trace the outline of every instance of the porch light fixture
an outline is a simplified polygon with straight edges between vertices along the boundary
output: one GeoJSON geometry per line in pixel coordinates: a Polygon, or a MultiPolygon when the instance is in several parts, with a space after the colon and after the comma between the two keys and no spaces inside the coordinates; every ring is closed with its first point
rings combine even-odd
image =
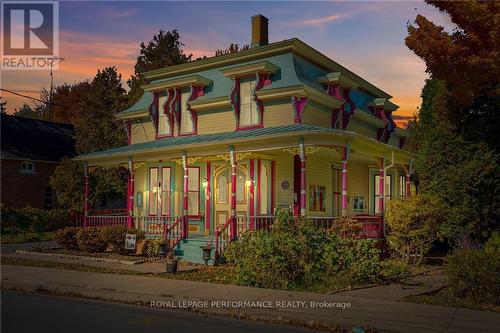
{"type": "Polygon", "coordinates": [[[158,191],[158,188],[159,187],[155,186],[152,188],[152,191],[155,195],[158,191]]]}
{"type": "Polygon", "coordinates": [[[202,182],[202,186],[205,188],[207,188],[209,182],[207,178],[203,178],[202,182]]]}
{"type": "Polygon", "coordinates": [[[249,177],[248,179],[247,177],[246,184],[248,186],[249,186],[253,185],[254,181],[253,178],[249,177]]]}

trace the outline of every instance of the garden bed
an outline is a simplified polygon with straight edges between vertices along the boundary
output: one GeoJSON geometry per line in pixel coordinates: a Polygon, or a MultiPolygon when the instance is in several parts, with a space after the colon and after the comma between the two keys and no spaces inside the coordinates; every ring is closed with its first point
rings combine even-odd
{"type": "Polygon", "coordinates": [[[155,257],[151,258],[143,256],[133,255],[123,255],[105,252],[106,253],[88,253],[80,251],[75,251],[65,250],[59,247],[54,248],[39,248],[16,250],[16,253],[45,257],[57,257],[67,259],[72,259],[89,260],[105,262],[116,263],[131,265],[135,265],[144,263],[157,261],[161,259],[161,257],[155,257]]]}

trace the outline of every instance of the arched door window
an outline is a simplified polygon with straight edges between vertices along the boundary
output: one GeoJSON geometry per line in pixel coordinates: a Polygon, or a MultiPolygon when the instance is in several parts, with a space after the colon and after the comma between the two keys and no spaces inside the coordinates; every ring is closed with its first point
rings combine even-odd
{"type": "Polygon", "coordinates": [[[228,184],[227,175],[225,172],[220,174],[217,178],[217,190],[216,188],[217,194],[217,202],[220,203],[228,203],[228,184]]]}
{"type": "Polygon", "coordinates": [[[263,165],[261,168],[260,173],[260,214],[265,215],[269,214],[268,210],[269,192],[269,175],[267,166],[263,165]]]}
{"type": "Polygon", "coordinates": [[[246,188],[245,175],[241,173],[238,173],[236,179],[236,201],[239,203],[246,202],[246,188]]]}

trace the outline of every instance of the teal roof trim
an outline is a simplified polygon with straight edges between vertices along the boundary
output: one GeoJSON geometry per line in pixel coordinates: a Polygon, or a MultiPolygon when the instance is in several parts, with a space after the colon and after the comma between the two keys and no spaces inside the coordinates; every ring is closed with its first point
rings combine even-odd
{"type": "Polygon", "coordinates": [[[346,132],[335,129],[299,124],[293,124],[274,127],[218,133],[198,135],[165,138],[153,141],[131,145],[124,146],[78,156],[76,159],[81,160],[103,157],[110,157],[116,155],[122,155],[129,154],[131,155],[135,152],[147,150],[154,150],[186,145],[212,143],[224,141],[253,138],[257,137],[301,131],[316,132],[330,132],[334,133],[339,132],[346,132]]]}
{"type": "Polygon", "coordinates": [[[146,110],[149,108],[153,101],[153,94],[148,92],[145,92],[137,102],[129,108],[118,113],[118,115],[123,115],[140,111],[146,110]]]}

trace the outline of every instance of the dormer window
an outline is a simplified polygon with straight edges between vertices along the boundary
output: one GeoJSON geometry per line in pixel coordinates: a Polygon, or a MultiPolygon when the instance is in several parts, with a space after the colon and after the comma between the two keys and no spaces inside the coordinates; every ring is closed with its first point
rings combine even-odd
{"type": "Polygon", "coordinates": [[[180,101],[180,115],[181,113],[180,122],[180,134],[190,134],[194,132],[194,126],[192,116],[187,104],[189,99],[190,93],[187,91],[183,92],[181,92],[180,101]]]}
{"type": "Polygon", "coordinates": [[[279,67],[267,61],[260,62],[231,67],[221,70],[224,76],[231,78],[233,81],[233,88],[231,92],[231,102],[236,120],[236,130],[253,128],[258,127],[263,127],[263,119],[264,107],[263,102],[257,98],[256,93],[272,83],[271,76],[279,71],[279,67]]]}
{"type": "Polygon", "coordinates": [[[143,85],[142,88],[147,92],[152,92],[154,96],[153,102],[150,108],[150,113],[154,123],[157,134],[157,138],[166,136],[179,135],[188,135],[197,133],[197,115],[195,111],[191,109],[189,103],[204,95],[206,87],[212,84],[212,81],[199,75],[191,75],[178,78],[153,82],[143,85]]]}
{"type": "Polygon", "coordinates": [[[259,120],[258,107],[254,96],[256,81],[248,79],[240,82],[240,127],[245,127],[257,125],[259,124],[259,120]]]}
{"type": "Polygon", "coordinates": [[[163,96],[159,97],[159,102],[158,123],[158,136],[167,136],[172,134],[172,130],[169,117],[165,111],[165,104],[167,103],[168,97],[169,96],[163,96]]]}

